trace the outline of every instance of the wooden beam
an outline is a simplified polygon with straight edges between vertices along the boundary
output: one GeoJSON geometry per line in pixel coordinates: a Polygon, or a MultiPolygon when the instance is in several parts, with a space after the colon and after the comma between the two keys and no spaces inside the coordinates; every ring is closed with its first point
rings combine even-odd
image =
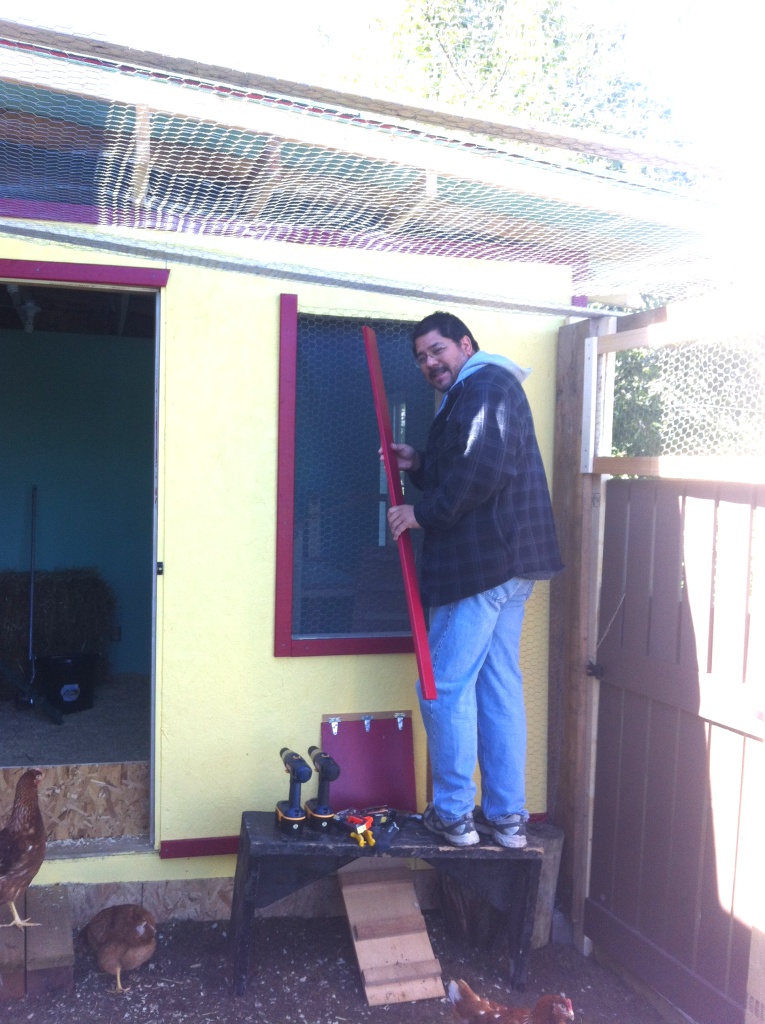
{"type": "Polygon", "coordinates": [[[593,470],[595,474],[615,476],[641,476],[668,479],[696,480],[756,484],[765,483],[765,456],[683,456],[627,457],[596,456],[593,461],[593,470]]]}
{"type": "Polygon", "coordinates": [[[56,991],[72,992],[74,988],[73,968],[74,956],[71,906],[66,886],[55,885],[29,888],[26,894],[26,914],[41,927],[29,929],[26,935],[26,991],[28,996],[42,996],[56,991]]]}
{"type": "Polygon", "coordinates": [[[134,157],[132,171],[132,182],[133,202],[137,205],[141,205],[148,191],[152,159],[151,146],[151,112],[146,105],[137,105],[135,109],[134,146],[134,157]]]}
{"type": "Polygon", "coordinates": [[[357,922],[353,928],[353,936],[355,941],[363,941],[367,939],[376,939],[423,932],[427,930],[423,917],[420,912],[391,919],[364,921],[357,922]]]}
{"type": "Polygon", "coordinates": [[[242,179],[242,183],[253,186],[257,193],[243,205],[242,215],[248,219],[257,220],[275,192],[281,184],[283,172],[281,155],[283,143],[281,139],[270,137],[263,148],[254,161],[249,161],[250,165],[249,172],[242,179]]]}
{"type": "Polygon", "coordinates": [[[45,117],[33,114],[9,110],[4,110],[0,122],[0,137],[3,141],[26,145],[31,145],[48,150],[67,151],[74,149],[101,149],[104,144],[104,132],[99,128],[81,125],[74,122],[45,117]]]}
{"type": "Polygon", "coordinates": [[[565,838],[561,864],[559,891],[566,912],[570,915],[578,948],[584,949],[583,914],[589,876],[589,850],[596,681],[587,675],[588,660],[594,660],[598,603],[600,542],[602,526],[602,484],[599,476],[579,473],[579,453],[582,441],[582,406],[584,386],[585,339],[615,331],[615,317],[598,320],[582,320],[564,327],[559,331],[556,389],[555,451],[553,477],[553,504],[565,571],[551,582],[549,706],[548,714],[549,752],[548,812],[553,823],[564,830],[565,838]]]}
{"type": "Polygon", "coordinates": [[[639,311],[619,317],[616,327],[618,332],[637,329],[664,322],[668,319],[668,312],[666,306],[639,311]]]}
{"type": "MultiPolygon", "coordinates": [[[[689,300],[653,310],[646,310],[620,317],[613,332],[600,337],[598,353],[618,352],[636,348],[658,348],[669,345],[700,341],[724,341],[730,337],[730,322],[731,310],[729,300],[714,295],[694,300],[689,300]]],[[[756,329],[753,318],[744,311],[736,310],[739,331],[756,329]]]]}
{"type": "Polygon", "coordinates": [[[656,323],[651,325],[630,330],[620,331],[598,338],[598,354],[626,351],[638,348],[657,348],[686,341],[695,340],[685,332],[669,323],[656,323]]]}

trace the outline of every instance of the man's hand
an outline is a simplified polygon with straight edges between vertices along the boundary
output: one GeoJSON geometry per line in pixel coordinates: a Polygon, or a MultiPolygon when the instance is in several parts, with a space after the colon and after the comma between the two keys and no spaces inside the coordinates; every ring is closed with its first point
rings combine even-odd
{"type": "Polygon", "coordinates": [[[390,507],[387,514],[388,521],[394,540],[398,540],[399,536],[407,529],[419,529],[420,525],[415,518],[412,505],[400,505],[390,507]]]}
{"type": "MultiPolygon", "coordinates": [[[[412,446],[405,444],[392,444],[390,447],[390,452],[396,459],[400,471],[416,470],[419,469],[420,463],[419,453],[412,446]]],[[[382,447],[377,450],[382,462],[383,456],[382,447]]]]}

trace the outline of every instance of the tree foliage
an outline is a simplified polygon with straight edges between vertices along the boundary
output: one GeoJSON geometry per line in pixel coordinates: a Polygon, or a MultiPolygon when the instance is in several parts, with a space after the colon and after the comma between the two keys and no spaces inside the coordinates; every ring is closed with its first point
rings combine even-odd
{"type": "Polygon", "coordinates": [[[636,349],[616,354],[612,454],[620,456],[703,455],[761,455],[765,450],[765,340],[757,335],[727,338],[729,339],[689,342],[654,350],[636,349]]]}
{"type": "Polygon", "coordinates": [[[667,104],[625,73],[623,54],[624,32],[585,21],[565,0],[409,0],[402,26],[397,30],[399,50],[424,96],[445,103],[487,107],[534,121],[617,132],[623,136],[641,136],[671,115],[667,104]]]}
{"type": "Polygon", "coordinates": [[[614,380],[614,409],[612,443],[612,455],[621,457],[654,456],[660,453],[662,444],[661,429],[663,406],[659,365],[656,352],[644,349],[632,349],[618,354],[616,358],[614,380]]]}

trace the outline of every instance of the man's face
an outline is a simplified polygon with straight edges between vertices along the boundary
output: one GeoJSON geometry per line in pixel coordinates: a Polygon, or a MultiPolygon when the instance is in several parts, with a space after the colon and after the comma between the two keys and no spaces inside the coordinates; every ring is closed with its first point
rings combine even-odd
{"type": "Polygon", "coordinates": [[[458,343],[442,336],[439,331],[433,330],[417,338],[415,345],[415,360],[430,384],[441,393],[448,391],[455,382],[461,369],[473,354],[472,343],[466,335],[458,343]]]}

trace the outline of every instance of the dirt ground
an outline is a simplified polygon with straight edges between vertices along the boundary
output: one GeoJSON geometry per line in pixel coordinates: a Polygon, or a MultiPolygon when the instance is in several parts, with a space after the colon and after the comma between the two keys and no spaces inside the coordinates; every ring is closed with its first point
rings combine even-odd
{"type": "MultiPolygon", "coordinates": [[[[232,994],[228,949],[227,923],[172,922],[160,928],[158,948],[152,961],[122,979],[131,989],[125,995],[113,995],[114,979],[100,972],[91,952],[76,941],[75,993],[0,1002],[0,1019],[6,1024],[216,1024],[226,1022],[249,1024],[343,1024],[361,1021],[371,1024],[429,1024],[455,1021],[448,999],[369,1007],[365,1001],[346,918],[274,918],[256,923],[248,991],[240,998],[232,994]]],[[[509,988],[507,962],[469,947],[465,941],[448,934],[439,910],[425,913],[434,952],[441,964],[444,981],[462,976],[478,993],[509,1005],[531,1005],[542,993],[563,991],[572,1001],[577,1021],[587,1024],[664,1024],[656,1010],[608,969],[589,958],[583,958],[570,947],[554,943],[532,953],[527,989],[522,993],[509,988]]]]}

